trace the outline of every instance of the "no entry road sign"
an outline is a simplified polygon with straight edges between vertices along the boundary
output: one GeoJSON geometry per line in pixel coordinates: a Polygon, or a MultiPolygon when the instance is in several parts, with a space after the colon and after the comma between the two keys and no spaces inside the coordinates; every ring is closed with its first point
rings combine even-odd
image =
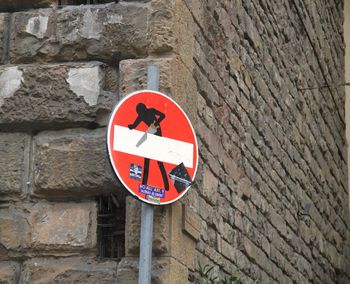
{"type": "Polygon", "coordinates": [[[109,157],[113,168],[120,181],[132,195],[147,203],[161,205],[172,203],[182,197],[189,189],[195,177],[198,163],[198,146],[193,128],[187,116],[178,104],[167,96],[159,92],[147,90],[141,90],[127,96],[118,103],[112,113],[108,127],[107,140],[109,157]]]}

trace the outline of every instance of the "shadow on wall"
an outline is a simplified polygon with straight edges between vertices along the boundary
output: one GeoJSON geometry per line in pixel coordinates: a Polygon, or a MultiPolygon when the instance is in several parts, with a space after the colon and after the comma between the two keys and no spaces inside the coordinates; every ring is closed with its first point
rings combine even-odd
{"type": "Polygon", "coordinates": [[[56,6],[75,5],[103,4],[113,2],[119,2],[119,0],[0,0],[0,12],[13,12],[21,10],[33,9],[42,8],[47,8],[56,6]]]}

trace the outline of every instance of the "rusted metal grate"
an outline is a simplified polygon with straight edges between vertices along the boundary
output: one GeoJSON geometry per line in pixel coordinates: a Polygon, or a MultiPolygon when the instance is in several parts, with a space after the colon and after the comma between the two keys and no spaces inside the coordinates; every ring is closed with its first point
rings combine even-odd
{"type": "Polygon", "coordinates": [[[97,226],[98,244],[98,256],[102,258],[106,258],[120,260],[125,254],[125,208],[124,204],[119,203],[115,196],[111,195],[109,196],[100,196],[98,199],[98,222],[97,226]]]}
{"type": "Polygon", "coordinates": [[[81,5],[98,4],[103,4],[113,2],[117,2],[120,0],[59,0],[59,4],[60,6],[71,5],[81,5]]]}

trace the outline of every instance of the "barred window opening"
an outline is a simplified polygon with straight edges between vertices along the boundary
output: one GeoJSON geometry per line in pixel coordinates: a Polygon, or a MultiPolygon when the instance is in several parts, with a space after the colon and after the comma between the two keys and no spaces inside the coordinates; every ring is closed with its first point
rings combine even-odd
{"type": "Polygon", "coordinates": [[[103,4],[113,2],[117,2],[120,0],[59,0],[59,4],[60,6],[73,5],[82,5],[99,4],[103,4]]]}
{"type": "Polygon", "coordinates": [[[120,204],[117,199],[113,194],[109,196],[100,196],[98,199],[98,222],[97,226],[98,244],[98,256],[101,258],[105,258],[119,260],[125,255],[125,204],[120,204]]]}

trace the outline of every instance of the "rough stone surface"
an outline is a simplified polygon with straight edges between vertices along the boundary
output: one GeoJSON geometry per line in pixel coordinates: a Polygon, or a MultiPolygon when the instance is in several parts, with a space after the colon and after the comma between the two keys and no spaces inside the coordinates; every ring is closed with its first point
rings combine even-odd
{"type": "Polygon", "coordinates": [[[59,284],[68,283],[83,283],[92,284],[99,283],[103,284],[112,283],[117,283],[116,279],[117,263],[112,261],[105,261],[97,262],[96,260],[88,258],[81,258],[74,257],[70,258],[34,258],[24,262],[21,275],[20,282],[24,284],[35,283],[61,283],[59,284]]]}
{"type": "Polygon", "coordinates": [[[41,39],[44,37],[48,27],[48,16],[44,16],[38,15],[40,16],[36,16],[29,19],[25,30],[26,33],[30,34],[35,37],[41,39]]]}
{"type": "MultiPolygon", "coordinates": [[[[93,250],[96,246],[96,225],[97,215],[95,202],[71,203],[49,203],[39,202],[35,204],[25,203],[19,208],[14,205],[0,210],[0,248],[4,247],[11,255],[16,255],[20,252],[25,253],[34,250],[43,253],[46,251],[73,251],[87,249],[93,250]]],[[[0,250],[0,257],[2,253],[0,250]]]]}
{"type": "Polygon", "coordinates": [[[177,202],[172,204],[170,211],[170,216],[169,220],[170,230],[171,234],[169,239],[170,243],[171,256],[188,268],[195,267],[195,255],[196,241],[193,237],[188,234],[184,233],[182,229],[185,223],[184,222],[186,219],[184,213],[185,211],[182,204],[179,202],[177,202]]]}
{"type": "Polygon", "coordinates": [[[77,203],[37,204],[31,209],[31,213],[28,217],[28,222],[31,229],[31,247],[35,249],[80,249],[90,249],[96,247],[96,218],[97,220],[96,204],[92,203],[77,203]]]}
{"type": "MultiPolygon", "coordinates": [[[[197,130],[200,147],[200,168],[197,181],[198,199],[194,210],[199,213],[202,223],[199,241],[197,245],[197,259],[214,266],[219,274],[230,274],[239,268],[243,283],[251,283],[251,279],[259,279],[259,283],[331,283],[350,282],[349,253],[346,249],[349,227],[347,172],[344,113],[344,88],[330,89],[300,90],[344,81],[344,54],[342,34],[342,8],[335,2],[314,1],[307,4],[300,0],[292,1],[195,1],[185,0],[193,18],[194,28],[193,74],[197,89],[197,130]],[[337,20],[324,23],[325,15],[337,20]]],[[[198,274],[194,273],[190,276],[190,282],[197,282],[198,274]]]]}
{"type": "Polygon", "coordinates": [[[194,38],[193,36],[194,32],[193,28],[194,26],[191,14],[187,7],[185,2],[181,0],[172,1],[166,0],[154,0],[150,2],[149,30],[150,44],[149,53],[158,55],[160,53],[168,53],[172,52],[176,53],[184,64],[191,70],[193,66],[192,56],[194,47],[194,38]]]}
{"type": "Polygon", "coordinates": [[[21,210],[17,210],[12,206],[9,208],[0,210],[0,247],[3,247],[8,250],[17,250],[28,247],[29,243],[29,227],[26,218],[26,214],[21,210]]]}
{"type": "Polygon", "coordinates": [[[89,68],[71,68],[68,73],[68,77],[67,81],[69,84],[69,88],[79,97],[83,97],[85,102],[90,106],[93,106],[97,104],[98,99],[100,92],[100,88],[101,76],[99,67],[96,67],[89,68]]]}
{"type": "Polygon", "coordinates": [[[148,27],[148,10],[146,4],[132,3],[112,3],[104,5],[69,6],[62,9],[44,9],[35,11],[14,13],[12,20],[12,30],[10,40],[10,62],[17,62],[49,61],[98,60],[113,62],[121,59],[144,55],[147,51],[148,41],[147,35],[148,27]]]}
{"type": "Polygon", "coordinates": [[[91,124],[92,123],[105,125],[109,113],[113,105],[117,99],[117,76],[114,70],[98,62],[86,63],[51,65],[21,65],[13,67],[0,67],[0,86],[2,87],[0,93],[0,128],[11,130],[15,129],[28,131],[32,129],[53,128],[91,124]]]}
{"type": "MultiPolygon", "coordinates": [[[[187,268],[175,259],[171,257],[167,256],[168,257],[153,257],[152,262],[152,267],[151,284],[164,284],[187,283],[187,268]]],[[[131,257],[125,257],[118,265],[118,270],[117,279],[118,283],[123,284],[134,284],[138,283],[138,259],[131,257]]]]}
{"type": "MultiPolygon", "coordinates": [[[[112,107],[121,95],[146,87],[146,66],[154,64],[161,66],[160,90],[172,97],[184,108],[195,127],[199,145],[199,166],[195,184],[182,200],[166,208],[155,208],[153,283],[199,283],[198,261],[214,266],[214,272],[223,277],[236,271],[243,283],[252,283],[256,278],[261,283],[350,283],[350,230],[344,112],[344,80],[343,1],[278,1],[146,0],[40,9],[0,15],[0,83],[0,205],[0,280],[18,283],[137,283],[140,216],[140,205],[133,199],[126,199],[126,256],[118,263],[101,264],[96,262],[96,197],[122,191],[110,171],[105,150],[105,126],[112,107]],[[324,85],[337,86],[317,89],[324,85]]],[[[119,197],[124,203],[125,194],[119,197]]]]}
{"type": "Polygon", "coordinates": [[[10,284],[17,283],[19,279],[20,266],[19,263],[8,261],[0,261],[0,283],[5,284],[10,284]]]}
{"type": "Polygon", "coordinates": [[[0,179],[0,199],[5,199],[14,195],[18,195],[20,193],[25,191],[27,175],[26,167],[28,166],[26,162],[26,158],[29,145],[29,139],[28,135],[16,133],[18,134],[0,133],[0,170],[1,174],[0,179]]]}
{"type": "Polygon", "coordinates": [[[190,207],[184,205],[183,207],[182,218],[182,230],[190,236],[196,241],[198,241],[200,237],[201,221],[201,220],[197,213],[193,211],[190,207]]]}
{"type": "Polygon", "coordinates": [[[6,60],[7,52],[7,42],[8,30],[9,14],[5,13],[1,13],[0,16],[0,61],[2,64],[6,60]]]}
{"type": "MultiPolygon", "coordinates": [[[[154,213],[153,246],[153,256],[158,257],[160,262],[155,261],[154,283],[186,283],[188,276],[188,270],[195,266],[195,246],[196,242],[199,238],[200,220],[197,215],[188,216],[195,213],[190,208],[186,208],[182,203],[176,202],[170,206],[164,207],[156,207],[154,213]]],[[[135,277],[137,280],[137,264],[134,258],[139,255],[141,210],[140,202],[129,196],[126,201],[126,236],[127,236],[125,245],[127,257],[122,261],[118,270],[118,280],[122,283],[135,283],[135,277]]]]}
{"type": "Polygon", "coordinates": [[[147,67],[150,65],[156,65],[160,67],[160,85],[159,90],[174,99],[182,108],[189,117],[192,123],[196,123],[196,111],[194,107],[196,104],[197,99],[195,87],[195,82],[191,75],[191,74],[179,56],[169,56],[171,57],[139,59],[131,60],[124,60],[120,62],[120,88],[121,96],[127,95],[129,93],[141,89],[147,88],[147,67]]]}
{"type": "Polygon", "coordinates": [[[34,180],[33,193],[50,197],[60,196],[83,197],[116,191],[115,188],[118,183],[112,171],[106,152],[106,128],[91,131],[84,129],[72,129],[53,132],[43,132],[35,137],[34,156],[34,180]]]}
{"type": "Polygon", "coordinates": [[[1,72],[0,79],[0,106],[4,105],[4,100],[9,97],[12,97],[15,93],[15,92],[19,90],[23,80],[23,72],[18,69],[18,67],[7,67],[1,72]]]}
{"type": "MultiPolygon", "coordinates": [[[[140,246],[140,235],[141,213],[141,205],[139,201],[130,196],[128,196],[126,200],[126,229],[125,233],[127,237],[125,245],[126,251],[126,256],[136,256],[139,254],[140,246]]],[[[154,223],[153,254],[156,255],[168,255],[170,251],[170,243],[169,210],[164,207],[156,207],[154,214],[154,223]]]]}
{"type": "MultiPolygon", "coordinates": [[[[134,257],[126,257],[122,259],[118,265],[117,278],[117,282],[123,284],[128,284],[126,283],[134,284],[138,283],[138,258],[134,257]]],[[[153,261],[152,264],[154,263],[153,261]]]]}

